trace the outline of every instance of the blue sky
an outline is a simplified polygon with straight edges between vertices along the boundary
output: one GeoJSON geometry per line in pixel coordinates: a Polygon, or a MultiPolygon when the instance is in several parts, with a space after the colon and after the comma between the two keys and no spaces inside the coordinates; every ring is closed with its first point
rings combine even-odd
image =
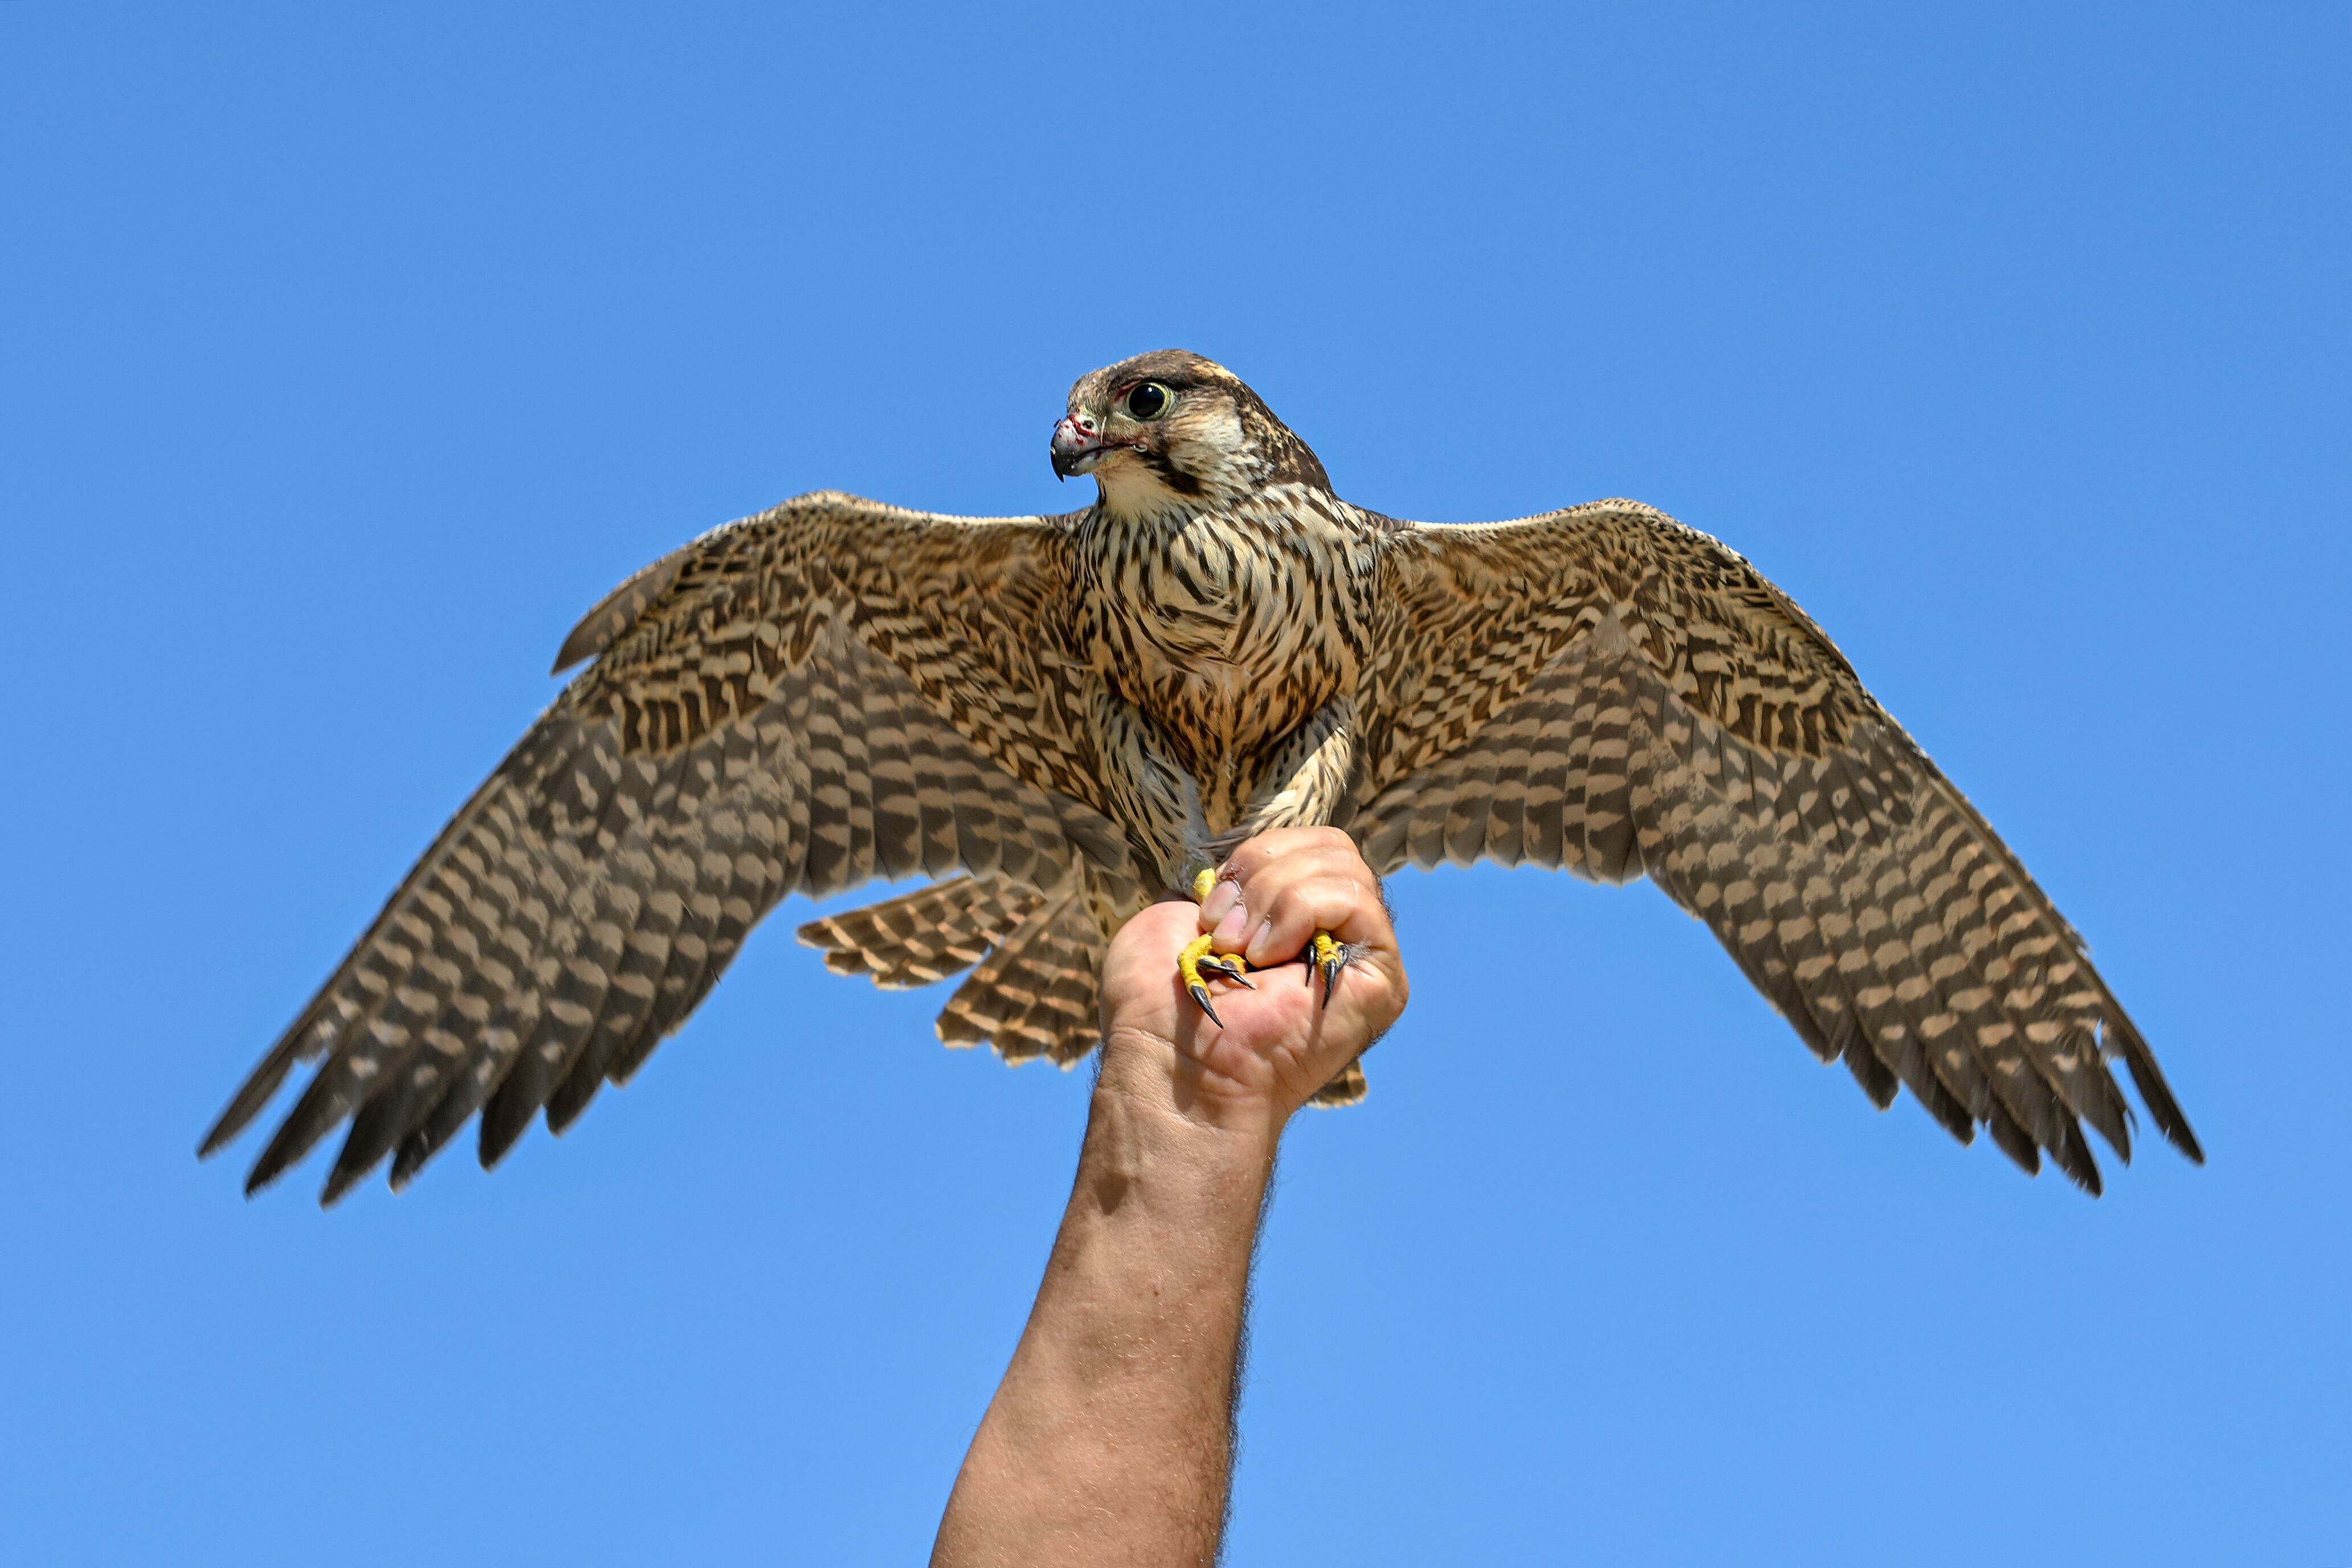
{"type": "Polygon", "coordinates": [[[0,1558],[17,1563],[904,1562],[917,1558],[1021,1323],[1068,1183],[1087,1079],[939,1048],[933,992],[892,995],[825,975],[779,913],[681,1036],[559,1142],[538,1131],[490,1177],[456,1151],[397,1199],[374,1184],[322,1215],[318,1158],[256,1203],[237,1195],[257,1138],[200,1167],[195,1138],[433,832],[555,688],[541,672],[572,619],[625,573],[709,525],[822,485],[952,511],[1063,509],[1045,442],[1072,378],[1145,347],[1192,346],[1248,376],[1360,502],[1431,521],[1503,517],[1618,493],[1647,500],[1736,544],[1801,601],[2053,892],[2157,1047],[2212,1158],[2199,1171],[2154,1142],[2098,1202],[1949,1141],[1907,1100],[1876,1115],[1655,891],[1488,870],[1397,879],[1413,1010],[1370,1061],[1370,1100],[1297,1126],[1262,1253],[1233,1562],[2331,1563],[2350,1555],[2344,919],[2352,247],[2352,35],[2323,6],[943,8],[75,5],[13,0],[0,21],[0,504],[9,588],[0,1029],[0,1558]]]}

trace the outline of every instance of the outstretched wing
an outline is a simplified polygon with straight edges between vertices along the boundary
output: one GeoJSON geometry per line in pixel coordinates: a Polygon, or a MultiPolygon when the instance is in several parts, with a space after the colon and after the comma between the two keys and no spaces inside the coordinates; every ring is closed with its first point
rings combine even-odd
{"type": "Polygon", "coordinates": [[[1356,833],[1376,869],[1481,860],[1540,865],[1612,882],[1645,874],[1715,932],[1749,977],[1823,1059],[1841,1058],[1882,1108],[1904,1084],[1964,1143],[1980,1123],[2029,1172],[2043,1151],[2094,1194],[2101,1180],[2080,1123],[2086,1120],[2128,1161],[2130,1114],[2106,1062],[2120,1058],[2160,1131],[2193,1159],[2202,1154],[2145,1042],[2089,962],[2084,944],[1992,829],[1866,690],[1829,640],[1788,598],[1729,549],[1639,503],[1612,500],[1513,523],[1400,529],[1387,561],[1356,833]]]}
{"type": "Polygon", "coordinates": [[[1049,890],[1069,885],[1082,856],[1116,875],[1118,839],[1087,803],[1094,777],[1059,628],[1066,581],[1062,531],[1055,521],[941,519],[823,492],[716,531],[629,579],[583,621],[558,662],[604,656],[564,690],[436,839],[344,962],[239,1090],[202,1148],[215,1151],[264,1108],[296,1061],[325,1059],[252,1170],[248,1191],[270,1181],[348,1116],[353,1123],[324,1190],[330,1203],[393,1150],[400,1185],[478,1110],[484,1164],[503,1154],[543,1105],[551,1129],[566,1127],[606,1080],[624,1081],[709,990],[751,926],[788,891],[826,895],[874,877],[973,871],[1049,890]]]}

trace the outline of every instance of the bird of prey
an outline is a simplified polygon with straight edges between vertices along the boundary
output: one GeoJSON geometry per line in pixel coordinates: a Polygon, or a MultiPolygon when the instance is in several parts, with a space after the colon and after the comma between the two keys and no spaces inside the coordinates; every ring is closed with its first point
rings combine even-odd
{"type": "MultiPolygon", "coordinates": [[[[878,877],[931,879],[919,889],[801,929],[834,971],[906,987],[971,970],[938,1017],[941,1040],[1071,1065],[1097,1045],[1099,962],[1118,925],[1255,830],[1303,824],[1343,827],[1378,872],[1489,860],[1617,882],[1645,875],[1708,928],[1817,1057],[1841,1060],[1882,1109],[1905,1087],[1962,1143],[1980,1126],[2029,1173],[2044,1155],[2093,1194],[2102,1183],[2083,1123],[2128,1160],[2132,1116],[2109,1065],[2120,1059],[2158,1130],[2193,1161],[2202,1154],[2148,1047],[2049,898],[1796,605],[1729,548],[1643,504],[1611,499],[1509,522],[1436,526],[1395,520],[1340,499],[1314,453],[1237,376],[1195,353],[1161,350],[1082,376],[1050,441],[1055,471],[1097,480],[1094,504],[1066,515],[982,519],[926,514],[835,492],[814,492],[709,532],[624,581],[563,641],[555,670],[592,658],[441,833],[350,953],[237,1092],[202,1146],[215,1152],[265,1108],[298,1060],[320,1063],[250,1173],[256,1191],[349,1119],[321,1199],[330,1204],[389,1155],[396,1189],[478,1112],[481,1163],[495,1163],[539,1112],[560,1133],[608,1081],[625,1082],[710,989],[753,924],[789,892],[831,895],[878,877]]],[[[1360,1098],[1363,1068],[1353,1063],[1318,1098],[1360,1098]]]]}

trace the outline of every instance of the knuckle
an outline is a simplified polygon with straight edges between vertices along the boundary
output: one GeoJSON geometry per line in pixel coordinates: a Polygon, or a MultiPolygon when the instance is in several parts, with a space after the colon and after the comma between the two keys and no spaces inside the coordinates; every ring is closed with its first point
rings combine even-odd
{"type": "Polygon", "coordinates": [[[1338,923],[1339,911],[1347,908],[1348,900],[1334,897],[1334,889],[1340,885],[1328,879],[1319,877],[1297,879],[1282,888],[1270,901],[1266,913],[1276,930],[1287,935],[1302,935],[1312,928],[1338,923]]]}
{"type": "Polygon", "coordinates": [[[1342,868],[1326,872],[1318,876],[1308,884],[1318,905],[1335,911],[1352,910],[1362,900],[1364,889],[1360,881],[1342,868]]]}

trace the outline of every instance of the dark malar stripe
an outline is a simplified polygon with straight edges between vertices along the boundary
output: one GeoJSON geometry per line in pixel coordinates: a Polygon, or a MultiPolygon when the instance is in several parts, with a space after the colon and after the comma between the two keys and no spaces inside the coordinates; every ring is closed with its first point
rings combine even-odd
{"type": "Polygon", "coordinates": [[[1164,453],[1144,449],[1139,454],[1170,490],[1187,497],[1198,497],[1203,493],[1205,487],[1200,479],[1176,466],[1164,453]]]}

